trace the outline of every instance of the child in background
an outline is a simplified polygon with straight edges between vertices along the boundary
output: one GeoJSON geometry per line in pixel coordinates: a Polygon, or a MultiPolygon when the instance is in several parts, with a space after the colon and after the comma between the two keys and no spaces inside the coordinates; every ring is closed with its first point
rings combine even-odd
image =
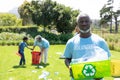
{"type": "Polygon", "coordinates": [[[23,65],[21,64],[25,65],[26,62],[25,61],[24,48],[27,47],[28,49],[32,49],[28,47],[27,44],[28,38],[26,37],[24,37],[23,40],[19,45],[18,52],[21,56],[21,58],[19,64],[19,65],[23,65]]]}

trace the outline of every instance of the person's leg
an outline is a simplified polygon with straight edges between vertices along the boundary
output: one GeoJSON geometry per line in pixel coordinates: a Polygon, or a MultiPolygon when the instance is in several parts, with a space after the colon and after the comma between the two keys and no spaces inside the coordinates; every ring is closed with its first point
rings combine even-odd
{"type": "Polygon", "coordinates": [[[19,63],[19,65],[22,65],[22,55],[19,63]]]}
{"type": "Polygon", "coordinates": [[[24,57],[22,53],[19,54],[21,54],[21,58],[19,64],[20,65],[22,65],[23,60],[23,56],[24,57]]]}
{"type": "Polygon", "coordinates": [[[47,48],[45,49],[44,50],[44,62],[46,65],[47,61],[48,53],[48,48],[47,48]]]}
{"type": "Polygon", "coordinates": [[[23,54],[23,65],[27,64],[26,63],[24,53],[23,54]]]}
{"type": "MultiPolygon", "coordinates": [[[[41,52],[40,57],[40,63],[43,62],[43,56],[44,52],[41,52]]],[[[41,47],[40,49],[42,49],[41,47]]]]}
{"type": "Polygon", "coordinates": [[[43,54],[41,54],[40,57],[40,59],[39,63],[41,63],[42,62],[43,64],[43,54]]]}

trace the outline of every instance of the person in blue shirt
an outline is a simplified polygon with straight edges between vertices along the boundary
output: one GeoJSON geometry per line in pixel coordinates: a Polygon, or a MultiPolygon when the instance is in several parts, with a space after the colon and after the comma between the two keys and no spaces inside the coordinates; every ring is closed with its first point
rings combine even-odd
{"type": "Polygon", "coordinates": [[[24,52],[24,48],[27,47],[27,48],[32,50],[32,48],[29,48],[27,45],[28,38],[26,37],[24,37],[22,42],[20,42],[18,50],[18,52],[21,56],[21,58],[19,64],[20,65],[25,65],[26,63],[24,52]]]}
{"type": "MultiPolygon", "coordinates": [[[[77,58],[80,62],[89,61],[96,61],[98,60],[99,62],[99,59],[109,59],[110,57],[110,52],[107,44],[104,39],[97,35],[93,33],[91,33],[90,28],[91,20],[89,16],[87,14],[83,13],[79,15],[78,14],[77,21],[77,26],[79,27],[80,31],[81,32],[72,38],[67,41],[66,46],[64,53],[65,59],[65,64],[68,68],[70,72],[70,74],[72,78],[71,80],[74,80],[71,68],[70,63],[76,59],[77,61],[77,58]],[[99,56],[100,55],[102,56],[99,56]]],[[[81,80],[103,80],[103,78],[87,79],[88,78],[84,79],[81,80]]]]}
{"type": "Polygon", "coordinates": [[[41,54],[41,59],[40,57],[41,60],[40,61],[42,62],[42,57],[44,53],[44,64],[47,64],[48,50],[50,45],[48,40],[47,40],[39,35],[38,34],[35,38],[35,39],[33,47],[33,51],[35,47],[38,46],[39,47],[41,51],[40,50],[41,54]]]}

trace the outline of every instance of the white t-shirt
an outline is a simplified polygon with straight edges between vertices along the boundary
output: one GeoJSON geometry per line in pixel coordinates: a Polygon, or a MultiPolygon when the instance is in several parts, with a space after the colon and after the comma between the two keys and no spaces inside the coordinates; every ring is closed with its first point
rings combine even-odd
{"type": "Polygon", "coordinates": [[[64,56],[67,58],[71,58],[72,60],[79,59],[79,61],[83,62],[84,61],[97,61],[107,59],[110,57],[110,52],[108,47],[104,39],[95,34],[92,34],[90,37],[86,38],[82,38],[78,35],[74,36],[73,38],[69,39],[66,45],[65,51],[64,52],[64,56]]]}

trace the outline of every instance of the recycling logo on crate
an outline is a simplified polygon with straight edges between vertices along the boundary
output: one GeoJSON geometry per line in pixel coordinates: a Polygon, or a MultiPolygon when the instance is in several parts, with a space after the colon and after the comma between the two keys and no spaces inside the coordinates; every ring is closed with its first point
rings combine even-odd
{"type": "Polygon", "coordinates": [[[82,74],[87,77],[93,77],[96,73],[96,71],[95,66],[94,66],[91,64],[85,64],[82,71],[82,74]]]}

